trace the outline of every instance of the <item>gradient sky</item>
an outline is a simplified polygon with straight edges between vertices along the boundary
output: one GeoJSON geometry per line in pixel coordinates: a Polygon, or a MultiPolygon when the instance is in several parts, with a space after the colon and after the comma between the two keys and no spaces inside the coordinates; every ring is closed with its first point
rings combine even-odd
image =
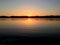
{"type": "Polygon", "coordinates": [[[41,15],[39,16],[44,15],[60,15],[60,0],[0,0],[0,16],[3,15],[9,15],[7,16],[15,15],[19,16],[24,15],[33,15],[31,16],[37,15],[41,15]]]}

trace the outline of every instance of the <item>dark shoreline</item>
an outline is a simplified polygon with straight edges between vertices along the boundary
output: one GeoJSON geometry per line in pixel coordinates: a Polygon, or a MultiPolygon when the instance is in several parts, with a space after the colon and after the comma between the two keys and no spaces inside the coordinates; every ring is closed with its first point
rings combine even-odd
{"type": "Polygon", "coordinates": [[[60,16],[0,16],[0,18],[60,18],[60,16]]]}

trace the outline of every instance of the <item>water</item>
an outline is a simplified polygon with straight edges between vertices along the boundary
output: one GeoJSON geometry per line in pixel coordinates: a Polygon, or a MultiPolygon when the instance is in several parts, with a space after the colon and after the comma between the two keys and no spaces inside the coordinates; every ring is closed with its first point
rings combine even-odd
{"type": "Polygon", "coordinates": [[[42,36],[58,36],[56,35],[60,36],[60,19],[56,18],[58,19],[54,18],[0,18],[0,38],[1,36],[10,35],[23,36],[37,36],[35,37],[42,36]]]}

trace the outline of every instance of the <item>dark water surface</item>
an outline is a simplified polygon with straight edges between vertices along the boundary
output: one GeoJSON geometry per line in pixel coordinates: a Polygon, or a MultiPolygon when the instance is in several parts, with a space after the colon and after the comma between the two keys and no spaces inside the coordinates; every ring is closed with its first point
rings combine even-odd
{"type": "Polygon", "coordinates": [[[60,37],[60,19],[56,18],[58,19],[54,18],[0,18],[0,36],[1,34],[0,38],[1,36],[10,35],[15,36],[13,35],[18,36],[29,36],[27,37],[31,36],[29,37],[36,36],[34,37],[43,36],[53,36],[54,37],[55,35],[55,38],[58,34],[60,37]]]}

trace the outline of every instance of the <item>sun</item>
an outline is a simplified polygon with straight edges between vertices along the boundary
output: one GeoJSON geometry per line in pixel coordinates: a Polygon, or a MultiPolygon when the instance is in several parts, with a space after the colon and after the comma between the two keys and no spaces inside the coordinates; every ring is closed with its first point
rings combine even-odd
{"type": "Polygon", "coordinates": [[[28,16],[27,14],[28,17],[33,16],[29,14],[28,16]]]}

